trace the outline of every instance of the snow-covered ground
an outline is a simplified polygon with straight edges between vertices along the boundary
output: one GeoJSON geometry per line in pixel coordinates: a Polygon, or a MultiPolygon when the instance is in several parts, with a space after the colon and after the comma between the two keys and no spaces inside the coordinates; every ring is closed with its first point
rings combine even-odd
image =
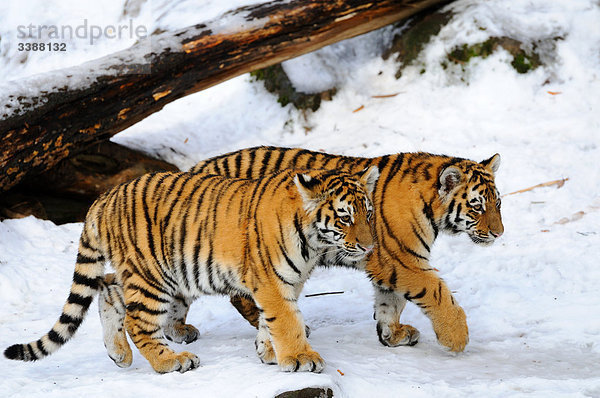
{"type": "MultiPolygon", "coordinates": [[[[452,355],[438,345],[428,319],[409,303],[402,319],[421,330],[420,343],[413,347],[386,348],[378,342],[372,317],[372,290],[363,273],[338,269],[315,271],[303,293],[345,291],[339,295],[300,298],[300,308],[312,329],[311,342],[328,363],[322,374],[284,374],[275,367],[261,364],[254,352],[254,331],[222,297],[204,297],[194,304],[188,319],[201,330],[202,338],[184,348],[199,355],[203,366],[189,373],[157,375],[135,349],[133,367],[119,370],[105,354],[95,304],[75,338],[56,354],[37,363],[21,363],[0,359],[0,396],[159,396],[270,397],[281,391],[310,386],[330,386],[338,397],[384,396],[437,397],[469,396],[600,397],[600,378],[600,88],[600,4],[593,0],[459,0],[451,6],[458,13],[427,47],[416,66],[407,68],[399,80],[393,78],[397,65],[378,56],[392,35],[391,27],[323,49],[284,65],[294,80],[315,88],[336,84],[339,92],[315,113],[304,114],[279,104],[262,86],[245,75],[176,102],[115,137],[115,141],[156,154],[186,169],[200,159],[235,149],[262,144],[301,147],[362,156],[421,150],[482,160],[499,151],[503,160],[496,180],[501,193],[507,193],[551,180],[569,178],[562,188],[546,187],[503,198],[504,236],[491,247],[476,247],[465,236],[438,238],[431,258],[467,313],[471,340],[464,353],[452,355]],[[441,60],[456,44],[482,42],[490,35],[508,35],[529,42],[561,37],[546,55],[557,62],[521,76],[511,68],[509,54],[501,50],[485,60],[473,60],[463,73],[459,68],[442,69],[441,60]]],[[[47,331],[59,315],[70,284],[81,223],[57,226],[50,222],[29,218],[0,222],[0,347],[30,341],[47,331]]],[[[0,77],[14,79],[96,58],[133,44],[127,40],[106,40],[90,46],[78,41],[64,54],[29,54],[27,59],[16,58],[16,24],[75,23],[85,17],[97,25],[121,22],[124,4],[141,7],[135,23],[171,30],[214,17],[249,0],[205,1],[72,1],[10,0],[0,4],[0,77]]]]}

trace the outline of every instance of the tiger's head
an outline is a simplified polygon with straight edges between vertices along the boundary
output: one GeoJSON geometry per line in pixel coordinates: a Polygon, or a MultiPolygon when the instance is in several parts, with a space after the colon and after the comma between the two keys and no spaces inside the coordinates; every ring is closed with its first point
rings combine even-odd
{"type": "Polygon", "coordinates": [[[326,248],[326,252],[335,252],[337,257],[341,260],[346,259],[353,261],[359,261],[373,250],[375,241],[373,236],[372,221],[373,210],[371,196],[376,182],[380,173],[375,165],[355,174],[350,174],[330,171],[324,172],[319,175],[297,174],[294,181],[304,203],[304,208],[311,217],[315,233],[314,237],[318,247],[326,248]]]}
{"type": "Polygon", "coordinates": [[[494,182],[494,175],[500,164],[500,155],[496,154],[490,158],[479,163],[465,160],[444,168],[439,175],[438,192],[443,204],[448,205],[442,223],[442,228],[452,233],[466,232],[473,242],[480,244],[490,244],[503,234],[504,230],[501,217],[501,202],[499,193],[494,182]]]}

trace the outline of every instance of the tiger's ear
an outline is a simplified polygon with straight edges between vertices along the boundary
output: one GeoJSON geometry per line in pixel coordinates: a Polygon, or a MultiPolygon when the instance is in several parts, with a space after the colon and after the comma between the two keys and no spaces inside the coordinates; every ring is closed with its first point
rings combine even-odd
{"type": "Polygon", "coordinates": [[[481,164],[487,169],[492,172],[492,174],[496,173],[499,167],[501,160],[501,156],[497,153],[488,159],[482,161],[481,164]]]}
{"type": "Polygon", "coordinates": [[[463,178],[463,173],[458,167],[454,166],[447,166],[441,173],[439,179],[440,186],[439,193],[441,197],[445,196],[449,193],[461,183],[463,178]]]}
{"type": "Polygon", "coordinates": [[[308,205],[312,202],[319,198],[321,192],[319,188],[321,183],[322,182],[318,179],[310,176],[306,174],[297,174],[294,178],[294,182],[305,204],[308,205]]]}
{"type": "Polygon", "coordinates": [[[360,179],[360,182],[365,185],[370,195],[373,192],[377,181],[379,177],[379,171],[378,166],[374,165],[367,168],[356,174],[360,179]]]}

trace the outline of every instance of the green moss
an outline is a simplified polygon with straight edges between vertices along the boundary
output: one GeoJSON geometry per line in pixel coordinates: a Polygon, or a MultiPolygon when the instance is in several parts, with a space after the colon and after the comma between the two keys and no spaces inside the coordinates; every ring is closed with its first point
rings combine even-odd
{"type": "Polygon", "coordinates": [[[403,70],[406,66],[411,64],[415,61],[426,44],[430,41],[431,37],[437,35],[445,24],[450,20],[453,15],[451,12],[435,12],[418,16],[412,19],[403,29],[401,34],[395,36],[391,47],[384,55],[384,59],[389,58],[392,54],[396,54],[396,59],[402,64],[396,74],[396,78],[400,78],[403,70]]]}
{"type": "Polygon", "coordinates": [[[485,58],[492,54],[495,49],[495,43],[493,39],[486,40],[487,41],[469,46],[465,44],[452,50],[448,56],[449,60],[459,64],[468,63],[470,59],[476,57],[480,57],[485,58]]]}
{"type": "Polygon", "coordinates": [[[469,46],[465,44],[455,48],[448,54],[448,60],[456,64],[466,65],[472,58],[477,57],[486,58],[501,47],[510,53],[513,57],[511,64],[518,73],[526,73],[539,67],[541,63],[539,56],[534,52],[530,52],[523,50],[521,42],[507,37],[492,37],[484,42],[475,44],[469,46]]]}
{"type": "Polygon", "coordinates": [[[519,73],[523,74],[528,72],[538,66],[533,63],[531,58],[524,54],[517,54],[513,59],[511,64],[515,70],[519,73]]]}
{"type": "Polygon", "coordinates": [[[266,89],[270,92],[278,96],[278,101],[283,107],[290,103],[299,110],[304,110],[308,109],[315,111],[320,107],[321,101],[330,99],[336,92],[335,88],[320,93],[312,94],[308,94],[297,91],[280,64],[276,64],[268,67],[251,72],[250,75],[257,81],[262,81],[266,89]]]}

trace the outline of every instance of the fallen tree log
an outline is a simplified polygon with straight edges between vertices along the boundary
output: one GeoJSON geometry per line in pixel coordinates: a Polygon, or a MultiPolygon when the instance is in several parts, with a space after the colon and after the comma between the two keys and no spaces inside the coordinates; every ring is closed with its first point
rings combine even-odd
{"type": "Polygon", "coordinates": [[[45,74],[4,86],[0,90],[0,191],[6,191],[28,175],[42,173],[66,157],[104,140],[159,110],[170,102],[244,73],[289,59],[343,39],[353,37],[410,16],[429,7],[447,3],[449,0],[349,0],[343,1],[313,0],[277,1],[238,8],[217,19],[174,32],[165,32],[151,36],[128,49],[82,65],[45,74]],[[38,93],[31,94],[31,87],[37,87],[38,93]]]}
{"type": "Polygon", "coordinates": [[[99,195],[116,185],[126,182],[149,172],[168,171],[179,171],[176,166],[122,146],[109,141],[105,141],[90,147],[78,154],[62,160],[54,167],[38,175],[27,177],[16,186],[0,195],[0,220],[7,218],[20,218],[32,215],[37,218],[50,220],[57,224],[83,221],[89,207],[99,195]]]}

